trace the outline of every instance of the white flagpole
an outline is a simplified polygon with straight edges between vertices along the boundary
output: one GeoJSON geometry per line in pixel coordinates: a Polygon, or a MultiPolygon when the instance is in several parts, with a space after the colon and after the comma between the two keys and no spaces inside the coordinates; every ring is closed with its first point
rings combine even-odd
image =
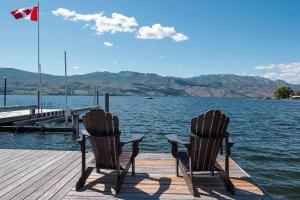
{"type": "Polygon", "coordinates": [[[68,107],[67,102],[68,104],[67,99],[67,60],[66,51],[64,52],[65,68],[65,122],[67,125],[68,121],[68,107]]]}
{"type": "Polygon", "coordinates": [[[42,105],[41,90],[41,72],[40,55],[40,28],[39,21],[40,23],[40,18],[39,14],[40,12],[39,1],[38,4],[38,11],[37,16],[38,14],[38,21],[37,19],[38,23],[38,72],[39,76],[38,81],[38,113],[42,112],[42,107],[41,109],[42,105]]]}

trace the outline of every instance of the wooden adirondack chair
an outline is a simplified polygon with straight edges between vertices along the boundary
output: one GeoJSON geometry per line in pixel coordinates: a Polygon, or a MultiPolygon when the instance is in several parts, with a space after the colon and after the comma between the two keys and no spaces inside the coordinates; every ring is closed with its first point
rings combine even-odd
{"type": "Polygon", "coordinates": [[[184,142],[178,138],[175,134],[166,135],[167,139],[172,145],[172,155],[176,160],[176,173],[179,177],[178,167],[179,167],[191,193],[195,196],[196,192],[193,185],[193,173],[201,171],[210,171],[213,176],[215,171],[218,171],[221,178],[224,183],[227,190],[233,194],[234,194],[234,186],[229,177],[229,161],[230,151],[233,143],[229,141],[229,135],[226,130],[230,120],[226,115],[217,110],[211,110],[197,117],[192,118],[191,123],[191,132],[189,133],[190,141],[188,142],[184,142]],[[222,152],[223,144],[224,139],[225,141],[225,165],[224,169],[218,164],[217,160],[218,152],[222,152]],[[179,152],[178,147],[179,143],[187,148],[187,152],[179,152]]]}
{"type": "Polygon", "coordinates": [[[86,129],[82,131],[82,135],[79,141],[81,147],[82,157],[82,169],[81,176],[79,180],[76,184],[76,190],[79,191],[84,185],[88,177],[95,167],[99,173],[101,169],[107,169],[116,170],[116,181],[115,192],[118,193],[120,189],[122,183],[131,165],[132,165],[132,175],[136,174],[135,173],[135,158],[139,152],[139,148],[138,146],[142,139],[143,139],[144,135],[140,134],[134,134],[130,140],[124,142],[120,142],[119,120],[118,117],[114,116],[107,112],[106,113],[101,109],[92,109],[83,117],[83,121],[86,129]],[[86,169],[86,165],[85,154],[86,153],[85,144],[86,138],[89,138],[92,148],[94,156],[94,160],[86,169]],[[132,151],[124,151],[122,148],[124,145],[132,142],[132,151]]]}

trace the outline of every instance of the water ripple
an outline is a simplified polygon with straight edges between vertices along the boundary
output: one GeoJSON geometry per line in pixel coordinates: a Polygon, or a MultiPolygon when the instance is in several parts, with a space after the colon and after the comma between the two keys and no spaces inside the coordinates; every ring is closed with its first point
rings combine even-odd
{"type": "MultiPolygon", "coordinates": [[[[119,116],[120,120],[120,127],[122,131],[122,139],[126,139],[133,133],[140,133],[145,134],[145,138],[141,144],[141,150],[145,152],[170,152],[170,146],[163,135],[172,133],[179,135],[180,139],[187,140],[187,133],[190,128],[190,119],[194,116],[204,112],[210,109],[219,109],[225,112],[231,119],[229,130],[233,140],[235,142],[232,153],[232,157],[260,184],[270,193],[279,199],[300,199],[300,126],[300,115],[299,111],[300,101],[287,101],[243,99],[217,98],[169,97],[164,97],[148,100],[142,97],[111,97],[110,102],[110,109],[112,113],[119,116]]],[[[9,133],[0,135],[0,148],[7,148],[53,149],[66,150],[80,150],[76,141],[76,137],[71,134],[44,134],[44,135],[29,133],[23,134],[14,134],[9,133]]],[[[34,104],[36,100],[35,96],[8,96],[9,105],[28,104],[34,104]]],[[[75,107],[88,106],[93,104],[93,97],[75,97],[73,96],[69,98],[70,106],[75,107]]],[[[47,106],[49,103],[58,108],[63,108],[64,96],[48,96],[43,98],[47,106]]],[[[103,105],[103,99],[101,96],[99,104],[103,105]]]]}

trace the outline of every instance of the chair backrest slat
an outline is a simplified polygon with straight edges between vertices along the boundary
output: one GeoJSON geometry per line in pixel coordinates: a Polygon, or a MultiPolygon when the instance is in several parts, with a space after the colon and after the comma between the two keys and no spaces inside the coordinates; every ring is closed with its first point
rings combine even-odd
{"type": "Polygon", "coordinates": [[[202,114],[197,117],[192,118],[191,123],[191,132],[200,137],[198,138],[190,137],[191,145],[189,150],[193,165],[193,170],[211,170],[214,166],[220,146],[222,141],[222,137],[216,137],[225,132],[227,128],[229,122],[229,118],[219,110],[211,110],[206,113],[202,114]]]}
{"type": "Polygon", "coordinates": [[[112,117],[111,113],[106,113],[106,117],[107,127],[107,131],[108,135],[112,135],[113,133],[113,124],[112,117]]]}
{"type": "Polygon", "coordinates": [[[119,132],[119,121],[118,117],[114,116],[113,117],[113,122],[114,132],[117,133],[119,132]]]}
{"type": "Polygon", "coordinates": [[[119,129],[119,122],[118,117],[110,115],[112,113],[105,113],[102,109],[93,109],[84,115],[83,120],[86,129],[90,135],[90,140],[96,163],[96,167],[100,168],[115,169],[117,168],[118,158],[121,153],[119,129]]]}

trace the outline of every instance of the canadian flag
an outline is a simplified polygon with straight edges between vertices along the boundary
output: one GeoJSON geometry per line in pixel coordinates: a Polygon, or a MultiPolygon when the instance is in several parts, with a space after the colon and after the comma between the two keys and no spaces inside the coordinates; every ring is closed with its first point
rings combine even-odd
{"type": "Polygon", "coordinates": [[[11,13],[15,18],[16,19],[25,18],[23,19],[28,19],[34,21],[38,21],[38,6],[36,6],[31,9],[32,8],[26,8],[18,9],[11,11],[11,13]]]}

